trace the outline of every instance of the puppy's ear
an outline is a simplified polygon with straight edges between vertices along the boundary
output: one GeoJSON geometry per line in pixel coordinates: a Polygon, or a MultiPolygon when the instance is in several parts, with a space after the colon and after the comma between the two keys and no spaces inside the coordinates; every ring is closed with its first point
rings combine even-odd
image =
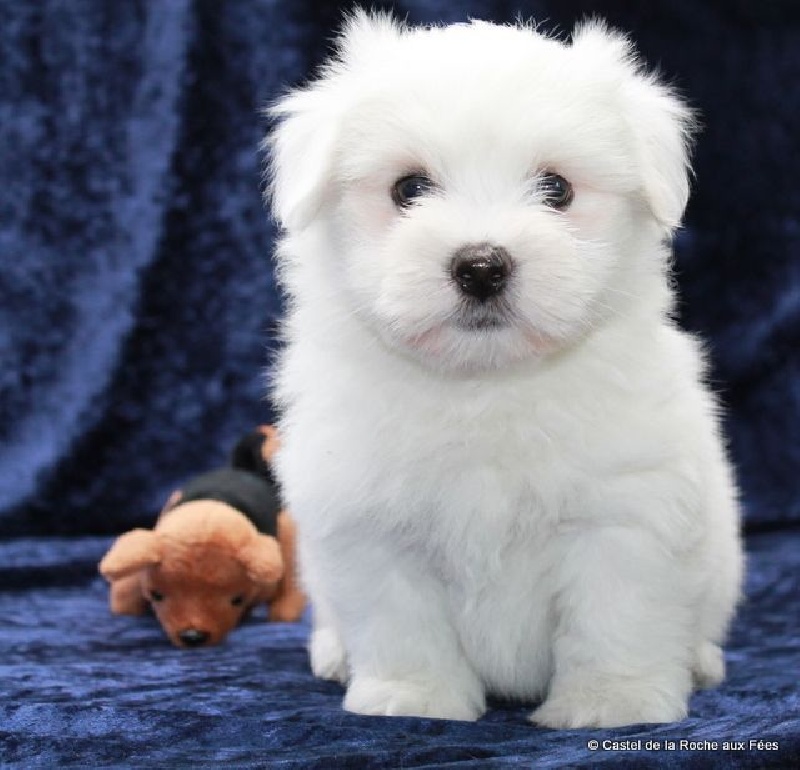
{"type": "Polygon", "coordinates": [[[367,12],[359,9],[348,16],[338,37],[334,54],[315,80],[305,87],[291,92],[266,111],[275,121],[275,127],[262,146],[270,155],[271,196],[274,216],[285,229],[301,230],[311,222],[332,190],[332,171],[340,121],[357,90],[350,87],[351,81],[371,72],[370,61],[374,54],[381,53],[389,42],[398,39],[402,26],[388,14],[367,12]]]}
{"type": "Polygon", "coordinates": [[[99,564],[99,571],[108,580],[117,579],[133,573],[145,567],[159,563],[161,559],[161,539],[159,535],[151,530],[135,529],[124,534],[118,538],[99,564]]]}
{"type": "Polygon", "coordinates": [[[640,173],[643,194],[653,215],[666,231],[672,231],[679,225],[689,197],[690,151],[692,137],[696,127],[694,112],[653,74],[645,72],[629,40],[621,33],[608,29],[602,21],[592,20],[578,26],[573,34],[573,47],[580,50],[619,79],[618,87],[622,110],[633,140],[640,173]]]}
{"type": "Polygon", "coordinates": [[[273,212],[278,222],[286,229],[301,230],[309,224],[321,207],[329,190],[338,115],[331,102],[330,84],[320,81],[309,88],[292,92],[267,111],[278,122],[264,144],[270,155],[271,193],[273,212]]]}

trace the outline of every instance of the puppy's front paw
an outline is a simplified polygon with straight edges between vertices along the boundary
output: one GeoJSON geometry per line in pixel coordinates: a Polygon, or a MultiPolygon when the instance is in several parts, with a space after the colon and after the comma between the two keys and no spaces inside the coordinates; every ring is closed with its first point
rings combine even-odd
{"type": "Polygon", "coordinates": [[[349,678],[346,654],[338,634],[331,628],[318,628],[312,632],[309,643],[309,650],[311,667],[314,675],[320,678],[346,684],[349,678]]]}
{"type": "Polygon", "coordinates": [[[617,687],[609,685],[603,688],[576,688],[569,692],[562,692],[550,696],[530,717],[532,721],[541,726],[555,728],[615,727],[639,723],[664,723],[678,721],[686,717],[687,711],[685,700],[656,690],[646,682],[625,684],[617,687]]]}
{"type": "Polygon", "coordinates": [[[472,703],[469,698],[460,697],[444,682],[431,682],[424,685],[402,680],[386,680],[369,677],[355,677],[349,687],[344,702],[344,709],[359,714],[382,716],[413,716],[468,721],[473,721],[480,717],[484,709],[483,704],[472,703]]]}

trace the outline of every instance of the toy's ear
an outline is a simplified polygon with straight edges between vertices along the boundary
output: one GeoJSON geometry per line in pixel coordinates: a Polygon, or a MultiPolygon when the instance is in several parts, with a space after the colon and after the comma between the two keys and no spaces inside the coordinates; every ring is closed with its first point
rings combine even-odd
{"type": "Polygon", "coordinates": [[[279,544],[275,538],[267,535],[259,534],[238,553],[238,559],[245,568],[250,579],[257,584],[264,585],[277,583],[283,576],[284,566],[279,544]]]}
{"type": "Polygon", "coordinates": [[[99,572],[107,579],[112,580],[131,574],[145,567],[159,563],[162,557],[161,552],[161,540],[158,534],[150,530],[135,529],[119,537],[99,564],[99,572]]]}
{"type": "Polygon", "coordinates": [[[633,138],[644,197],[655,219],[668,233],[679,226],[689,197],[690,151],[692,137],[697,127],[694,113],[671,89],[660,82],[656,74],[646,72],[629,40],[621,33],[609,29],[601,22],[594,20],[578,26],[573,35],[573,47],[582,49],[586,55],[595,59],[597,65],[620,75],[620,92],[622,112],[633,138]]]}

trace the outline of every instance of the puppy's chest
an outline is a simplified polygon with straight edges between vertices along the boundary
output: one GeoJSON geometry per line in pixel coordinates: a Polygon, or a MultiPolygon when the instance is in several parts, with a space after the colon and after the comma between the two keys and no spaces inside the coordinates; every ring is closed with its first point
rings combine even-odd
{"type": "Polygon", "coordinates": [[[286,463],[296,515],[314,517],[317,529],[341,528],[384,538],[390,545],[425,555],[428,563],[449,571],[451,564],[467,564],[477,573],[486,572],[520,544],[532,547],[553,528],[563,510],[574,499],[581,475],[577,434],[556,410],[524,389],[499,386],[477,394],[474,389],[406,388],[392,380],[379,388],[359,389],[330,386],[316,391],[315,403],[326,405],[324,421],[308,419],[303,409],[294,413],[296,440],[286,463]],[[308,484],[308,468],[314,468],[314,485],[308,484]]]}
{"type": "Polygon", "coordinates": [[[552,532],[564,503],[565,492],[569,487],[562,470],[546,450],[533,441],[516,443],[507,439],[492,443],[485,438],[479,445],[470,440],[431,441],[426,450],[405,458],[395,455],[387,465],[377,461],[368,484],[373,500],[377,501],[383,533],[395,542],[420,555],[430,569],[437,571],[450,582],[485,578],[501,570],[505,561],[521,551],[533,553],[552,532]]]}

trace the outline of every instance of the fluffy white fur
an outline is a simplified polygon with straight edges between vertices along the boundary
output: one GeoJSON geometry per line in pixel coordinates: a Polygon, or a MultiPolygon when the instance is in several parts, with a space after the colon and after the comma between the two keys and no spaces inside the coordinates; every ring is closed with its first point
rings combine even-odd
{"type": "Polygon", "coordinates": [[[532,30],[477,22],[440,28],[409,29],[387,17],[358,13],[345,25],[336,55],[316,80],[276,104],[277,127],[271,136],[274,211],[284,230],[278,251],[280,278],[290,298],[285,348],[275,383],[284,441],[277,465],[287,504],[299,522],[303,568],[316,613],[310,648],[313,671],[348,684],[344,707],[356,713],[474,719],[484,713],[486,693],[543,701],[531,719],[554,728],[681,720],[693,685],[717,684],[724,674],[720,645],[739,594],[741,568],[736,491],[719,434],[717,408],[705,387],[701,347],[671,321],[668,238],[680,221],[687,199],[689,111],[670,91],[641,69],[626,39],[596,22],[581,25],[567,44],[532,30]],[[514,261],[505,328],[468,330],[456,324],[461,300],[448,268],[457,248],[482,241],[504,246],[514,261]],[[389,191],[399,176],[425,171],[437,188],[404,211],[395,206],[389,191]],[[562,213],[548,207],[537,192],[536,177],[553,170],[574,184],[574,203],[562,213]]]}

